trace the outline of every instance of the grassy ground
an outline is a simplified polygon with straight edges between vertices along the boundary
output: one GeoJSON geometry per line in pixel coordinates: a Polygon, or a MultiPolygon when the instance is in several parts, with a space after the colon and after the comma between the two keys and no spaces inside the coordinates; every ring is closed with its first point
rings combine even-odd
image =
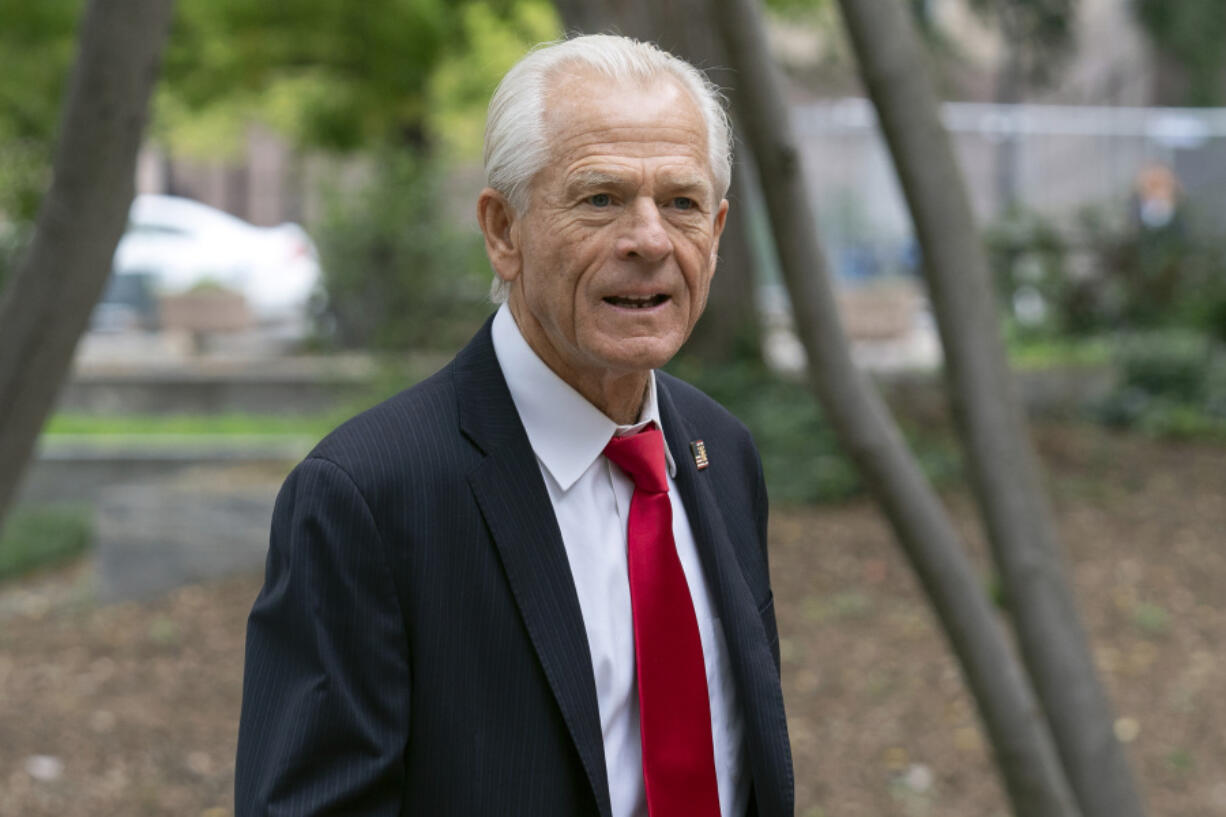
{"type": "Polygon", "coordinates": [[[92,413],[57,413],[48,422],[44,434],[54,437],[65,436],[126,436],[149,435],[204,436],[227,435],[281,435],[322,437],[347,416],[335,412],[299,415],[290,414],[278,415],[229,412],[212,414],[107,415],[92,413]]]}
{"type": "MultiPolygon", "coordinates": [[[[244,619],[260,583],[257,575],[186,588],[152,602],[93,609],[79,601],[80,565],[0,590],[0,817],[140,817],[169,814],[225,817],[231,813],[234,744],[239,703],[244,619]],[[62,766],[54,779],[37,779],[56,765],[33,756],[53,756],[62,766]]],[[[1008,812],[969,698],[922,597],[875,509],[863,499],[835,505],[776,508],[771,525],[772,565],[782,641],[784,684],[795,760],[799,817],[1005,817],[1008,812]]],[[[1087,627],[1152,815],[1226,816],[1226,708],[1219,690],[1226,688],[1226,543],[1226,448],[1123,437],[1080,426],[1040,428],[1038,437],[1087,627]]],[[[945,497],[985,576],[987,568],[971,505],[963,492],[953,488],[945,497]]]]}

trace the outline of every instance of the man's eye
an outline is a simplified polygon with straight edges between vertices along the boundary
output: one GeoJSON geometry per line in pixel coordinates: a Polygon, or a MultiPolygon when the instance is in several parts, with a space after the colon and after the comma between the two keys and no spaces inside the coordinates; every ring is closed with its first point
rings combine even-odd
{"type": "Polygon", "coordinates": [[[587,202],[593,206],[602,208],[609,206],[612,202],[611,196],[606,193],[599,193],[588,197],[587,202]]]}
{"type": "Polygon", "coordinates": [[[697,205],[693,199],[686,197],[675,197],[673,200],[673,205],[676,209],[683,210],[688,210],[692,209],[697,205]]]}

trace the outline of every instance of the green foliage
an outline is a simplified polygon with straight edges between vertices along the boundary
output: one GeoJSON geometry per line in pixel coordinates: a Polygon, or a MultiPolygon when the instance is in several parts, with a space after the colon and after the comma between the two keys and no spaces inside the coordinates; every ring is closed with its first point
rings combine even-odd
{"type": "MultiPolygon", "coordinates": [[[[532,43],[557,36],[561,28],[548,0],[367,0],[361,3],[338,3],[331,0],[179,0],[155,103],[151,135],[178,154],[204,158],[225,158],[241,151],[247,123],[256,120],[272,126],[304,145],[348,152],[394,146],[451,145],[454,133],[459,155],[470,156],[488,95],[501,72],[532,43]]],[[[0,222],[31,222],[47,185],[59,111],[76,47],[76,30],[84,0],[0,0],[0,207],[0,222]]]]}
{"type": "Polygon", "coordinates": [[[426,82],[444,47],[456,35],[456,5],[442,0],[367,0],[362,3],[337,3],[330,0],[285,0],[273,3],[254,0],[180,0],[165,63],[165,80],[187,107],[196,109],[237,96],[259,96],[283,81],[295,83],[303,97],[301,127],[308,142],[344,151],[372,143],[412,141],[423,115],[426,82]]]}
{"type": "Polygon", "coordinates": [[[479,232],[457,228],[462,221],[455,211],[469,203],[453,202],[446,197],[446,168],[416,160],[405,152],[383,154],[369,183],[357,192],[332,191],[325,218],[315,232],[325,277],[327,331],[332,340],[344,347],[358,346],[386,350],[421,349],[454,349],[467,339],[492,309],[487,299],[490,274],[479,232]]]}
{"type": "Polygon", "coordinates": [[[52,505],[37,507],[17,507],[9,515],[0,534],[0,580],[7,579],[38,569],[63,562],[83,552],[88,548],[92,532],[89,509],[73,505],[52,505]]]}
{"type": "Polygon", "coordinates": [[[19,261],[31,233],[32,223],[28,221],[5,223],[0,217],[0,291],[19,261]]]}
{"type": "Polygon", "coordinates": [[[77,24],[83,0],[42,0],[33,3],[22,0],[0,0],[0,65],[5,66],[0,78],[0,223],[6,217],[19,224],[33,220],[43,190],[48,181],[50,162],[63,94],[75,53],[77,24]]]}
{"type": "Polygon", "coordinates": [[[434,163],[479,156],[487,100],[500,76],[532,44],[560,33],[556,14],[548,0],[375,0],[357,5],[311,0],[268,3],[258,0],[183,0],[167,57],[166,82],[158,101],[160,132],[176,151],[200,155],[241,147],[244,123],[256,118],[292,136],[303,146],[371,155],[376,169],[370,184],[356,192],[333,185],[322,224],[311,226],[320,249],[328,296],[324,337],[345,346],[366,346],[378,349],[455,348],[490,310],[485,298],[489,273],[475,233],[458,230],[454,224],[471,222],[470,204],[448,201],[448,168],[434,163]]]}
{"type": "Polygon", "coordinates": [[[971,9],[998,28],[1016,60],[1022,76],[1031,83],[1040,84],[1051,82],[1060,63],[1071,51],[1074,44],[1074,28],[1077,0],[968,0],[971,9]]]}
{"type": "Polygon", "coordinates": [[[1226,441],[1226,422],[1219,416],[1210,415],[1198,406],[1183,404],[1160,398],[1147,402],[1134,423],[1136,430],[1148,436],[1174,439],[1195,440],[1226,441]]]}
{"type": "Polygon", "coordinates": [[[787,18],[802,17],[809,19],[818,16],[825,16],[836,13],[836,3],[831,0],[765,0],[765,6],[773,12],[787,18]]]}
{"type": "Polygon", "coordinates": [[[1089,367],[1110,365],[1113,360],[1113,342],[1108,336],[1090,336],[1044,335],[1018,330],[1014,323],[1007,326],[1007,340],[1010,364],[1016,368],[1026,370],[1038,370],[1062,367],[1089,367]]]}
{"type": "Polygon", "coordinates": [[[298,436],[321,437],[343,418],[332,412],[299,415],[291,414],[255,414],[236,412],[200,415],[190,414],[131,414],[113,415],[90,413],[63,412],[52,415],[44,430],[44,435],[147,437],[151,435],[194,436],[298,436]]]}
{"type": "Polygon", "coordinates": [[[753,433],[761,455],[771,497],[776,501],[799,502],[844,499],[861,490],[860,478],[839,450],[833,431],[823,419],[811,394],[800,384],[779,379],[760,367],[744,362],[714,370],[695,361],[682,358],[669,365],[674,373],[705,391],[743,421],[753,433]]]}
{"type": "Polygon", "coordinates": [[[0,227],[4,227],[4,218],[10,219],[14,229],[26,229],[33,223],[43,191],[49,186],[52,143],[50,137],[42,141],[28,137],[16,137],[4,133],[4,123],[0,123],[0,227]]]}
{"type": "MultiPolygon", "coordinates": [[[[811,392],[804,384],[784,379],[766,370],[759,362],[742,361],[714,368],[684,355],[668,365],[670,371],[706,392],[744,422],[754,436],[760,454],[772,501],[790,503],[838,501],[862,493],[864,486],[854,465],[842,454],[833,429],[829,426],[811,392]]],[[[958,454],[947,436],[917,430],[907,435],[925,473],[936,482],[947,481],[961,473],[958,454]]]]}
{"type": "Polygon", "coordinates": [[[1137,229],[1115,234],[1104,234],[1096,238],[1101,265],[1109,272],[1117,294],[1119,324],[1126,328],[1189,327],[1226,339],[1226,244],[1223,240],[1191,235],[1180,218],[1159,229],[1137,229]]]}
{"type": "Polygon", "coordinates": [[[1067,273],[1066,263],[1068,247],[1064,238],[1051,224],[1032,211],[1014,209],[986,229],[985,238],[998,292],[1015,328],[1023,336],[1083,333],[1093,325],[1093,319],[1088,313],[1085,295],[1067,273]]]}
{"type": "Polygon", "coordinates": [[[477,159],[481,154],[486,111],[490,97],[502,76],[529,48],[537,43],[558,38],[561,34],[560,22],[552,4],[546,0],[518,0],[503,14],[487,3],[469,3],[460,14],[461,34],[458,45],[444,53],[434,70],[427,85],[428,110],[425,122],[430,141],[443,150],[448,158],[477,159]]]}
{"type": "Polygon", "coordinates": [[[388,146],[422,147],[432,138],[450,142],[451,128],[460,125],[459,143],[471,141],[472,117],[468,116],[476,99],[486,101],[498,77],[530,44],[556,36],[560,28],[551,5],[544,0],[367,0],[361,4],[316,0],[181,0],[166,60],[166,87],[158,102],[162,135],[180,148],[208,147],[210,135],[233,141],[237,125],[254,116],[297,138],[304,145],[345,152],[388,146]]]}
{"type": "Polygon", "coordinates": [[[1149,394],[1166,397],[1181,402],[1189,403],[1199,401],[1204,397],[1205,375],[1208,369],[1211,348],[1207,338],[1189,332],[1162,332],[1130,337],[1123,340],[1118,347],[1118,361],[1125,386],[1139,389],[1149,394]]]}
{"type": "Polygon", "coordinates": [[[1226,3],[1218,0],[1133,0],[1132,5],[1135,16],[1154,44],[1182,68],[1188,80],[1186,104],[1197,106],[1221,105],[1224,99],[1223,79],[1226,74],[1226,50],[1221,46],[1226,40],[1226,3]]]}
{"type": "Polygon", "coordinates": [[[369,380],[356,387],[332,409],[300,414],[283,412],[276,414],[241,412],[227,412],[200,414],[102,414],[94,412],[56,412],[46,423],[43,434],[49,438],[68,436],[125,439],[141,438],[141,442],[147,444],[159,437],[171,438],[177,443],[188,437],[204,438],[237,437],[271,439],[284,437],[319,439],[349,417],[412,385],[440,368],[450,353],[436,357],[413,359],[407,362],[401,356],[378,365],[369,380]]]}
{"type": "Polygon", "coordinates": [[[1034,212],[1016,210],[987,229],[985,239],[1003,304],[1021,336],[1084,336],[1124,330],[1132,331],[1162,328],[1188,328],[1226,339],[1226,241],[1197,235],[1185,227],[1188,214],[1182,214],[1161,228],[1111,224],[1098,211],[1086,210],[1072,229],[1062,231],[1034,212]]]}
{"type": "Polygon", "coordinates": [[[1109,425],[1133,428],[1154,436],[1226,439],[1226,347],[1197,332],[1167,330],[1125,336],[1116,343],[1116,364],[1120,374],[1120,386],[1093,409],[1097,419],[1109,425]]]}

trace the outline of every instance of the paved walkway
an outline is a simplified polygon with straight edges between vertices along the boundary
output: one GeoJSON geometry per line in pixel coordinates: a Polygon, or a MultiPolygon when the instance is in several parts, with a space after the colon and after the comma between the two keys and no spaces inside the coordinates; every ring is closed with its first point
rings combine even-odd
{"type": "Polygon", "coordinates": [[[192,469],[169,481],[120,485],[102,491],[95,514],[95,595],[100,602],[148,598],[185,584],[261,569],[267,549],[269,525],[278,482],[259,470],[236,467],[192,469]]]}

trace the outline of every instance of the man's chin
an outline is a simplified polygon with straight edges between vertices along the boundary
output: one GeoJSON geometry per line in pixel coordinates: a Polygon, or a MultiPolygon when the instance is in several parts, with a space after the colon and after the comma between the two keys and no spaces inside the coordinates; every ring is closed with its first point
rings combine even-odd
{"type": "Polygon", "coordinates": [[[644,372],[660,368],[666,364],[675,356],[681,345],[680,341],[671,338],[645,337],[629,337],[608,341],[605,345],[605,352],[601,355],[608,369],[627,373],[644,372]]]}

